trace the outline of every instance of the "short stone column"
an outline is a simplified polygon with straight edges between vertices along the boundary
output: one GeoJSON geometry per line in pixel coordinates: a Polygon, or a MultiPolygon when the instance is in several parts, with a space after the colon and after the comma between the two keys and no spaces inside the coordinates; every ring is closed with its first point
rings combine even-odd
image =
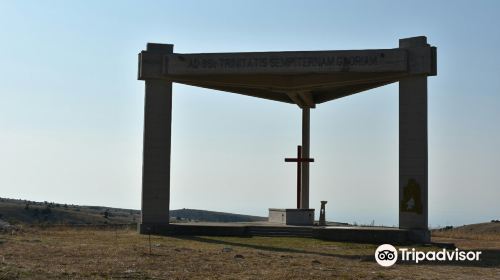
{"type": "Polygon", "coordinates": [[[321,226],[326,226],[326,219],[325,206],[327,202],[328,201],[321,201],[320,215],[319,224],[321,226]]]}

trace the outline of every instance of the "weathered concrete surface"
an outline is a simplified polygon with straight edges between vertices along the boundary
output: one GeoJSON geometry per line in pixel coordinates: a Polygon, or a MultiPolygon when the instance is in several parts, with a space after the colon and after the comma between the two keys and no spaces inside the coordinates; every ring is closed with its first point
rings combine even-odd
{"type": "MultiPolygon", "coordinates": [[[[303,144],[309,154],[309,110],[318,104],[395,82],[400,82],[400,176],[399,180],[400,228],[411,229],[412,235],[422,239],[428,238],[427,229],[428,216],[427,157],[427,76],[437,75],[436,48],[427,44],[425,36],[401,39],[399,49],[300,52],[234,53],[206,54],[173,54],[173,45],[149,44],[147,50],[139,53],[139,79],[146,81],[146,101],[145,116],[142,215],[141,229],[161,228],[168,227],[168,219],[170,176],[171,90],[171,83],[175,82],[295,104],[304,109],[303,144]]],[[[302,177],[306,189],[302,190],[301,207],[309,208],[308,187],[308,168],[304,167],[302,177]]]]}
{"type": "MultiPolygon", "coordinates": [[[[172,100],[172,83],[164,80],[147,80],[145,84],[144,136],[143,145],[143,165],[141,227],[143,229],[157,225],[168,224],[169,220],[170,175],[171,130],[172,100]]],[[[158,54],[167,54],[173,51],[173,45],[166,45],[148,44],[148,52],[158,54]]]]}
{"type": "MultiPolygon", "coordinates": [[[[399,225],[401,228],[426,230],[428,227],[428,146],[427,123],[427,77],[422,75],[417,76],[412,76],[401,79],[399,83],[399,225]]],[[[412,38],[400,40],[400,47],[408,49],[411,56],[414,47],[417,51],[428,46],[425,37],[412,38]]],[[[414,62],[416,68],[420,67],[418,61],[414,62]]]]}
{"type": "Polygon", "coordinates": [[[411,235],[409,230],[394,228],[363,227],[324,227],[324,228],[313,229],[313,237],[320,239],[333,241],[346,242],[369,243],[382,244],[386,243],[393,244],[418,243],[427,243],[431,240],[428,241],[412,239],[409,237],[415,237],[411,235]]]}
{"type": "Polygon", "coordinates": [[[428,243],[427,239],[422,239],[422,233],[404,229],[385,227],[365,227],[343,226],[296,226],[264,222],[228,223],[192,222],[190,223],[172,223],[168,225],[158,226],[154,228],[150,233],[155,234],[180,236],[184,235],[191,236],[290,236],[314,238],[333,241],[382,244],[387,243],[393,244],[428,243]]]}
{"type": "Polygon", "coordinates": [[[269,222],[272,223],[282,224],[289,225],[314,225],[314,209],[283,209],[269,208],[269,222]]]}
{"type": "Polygon", "coordinates": [[[246,95],[305,106],[312,108],[317,104],[391,83],[410,75],[435,75],[435,48],[427,45],[410,50],[406,48],[363,50],[290,52],[223,53],[185,54],[176,53],[163,55],[146,51],[141,52],[139,56],[139,80],[162,79],[174,82],[246,95]]]}
{"type": "Polygon", "coordinates": [[[297,74],[343,72],[401,72],[407,70],[407,54],[404,50],[396,49],[380,49],[378,50],[361,50],[327,51],[254,52],[242,53],[214,53],[192,54],[173,54],[165,57],[166,70],[162,74],[167,75],[206,75],[229,74],[297,74]]]}

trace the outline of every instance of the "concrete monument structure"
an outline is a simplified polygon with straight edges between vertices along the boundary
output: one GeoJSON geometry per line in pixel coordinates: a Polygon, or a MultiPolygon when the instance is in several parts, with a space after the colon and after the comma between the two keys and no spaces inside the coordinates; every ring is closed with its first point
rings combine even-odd
{"type": "MultiPolygon", "coordinates": [[[[387,49],[325,51],[260,52],[238,53],[206,53],[186,54],[173,52],[173,45],[163,44],[148,44],[147,49],[139,54],[139,64],[138,79],[145,81],[145,111],[143,163],[141,232],[159,232],[169,228],[170,170],[172,102],[172,86],[173,82],[283,102],[297,105],[302,110],[302,158],[309,158],[310,146],[310,110],[319,104],[399,81],[399,118],[400,122],[399,151],[399,227],[410,232],[413,239],[424,241],[429,239],[428,227],[427,130],[427,77],[436,75],[436,48],[429,45],[425,36],[400,39],[398,48],[387,49]]],[[[300,208],[309,210],[309,162],[303,162],[301,174],[300,208]]]]}

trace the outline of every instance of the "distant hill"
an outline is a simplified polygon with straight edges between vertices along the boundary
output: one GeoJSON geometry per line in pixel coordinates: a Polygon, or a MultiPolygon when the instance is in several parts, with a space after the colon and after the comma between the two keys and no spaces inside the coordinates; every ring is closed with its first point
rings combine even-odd
{"type": "Polygon", "coordinates": [[[437,231],[451,231],[459,233],[463,233],[468,234],[466,233],[485,234],[496,234],[500,235],[500,221],[498,220],[493,220],[493,221],[485,223],[481,223],[465,225],[456,227],[452,227],[450,226],[440,229],[435,230],[437,231]]]}
{"type": "Polygon", "coordinates": [[[267,217],[264,217],[245,215],[228,213],[202,210],[190,209],[181,209],[177,210],[171,210],[170,215],[171,219],[182,220],[204,221],[217,222],[243,222],[264,221],[268,219],[267,217]]]}
{"type": "MultiPolygon", "coordinates": [[[[116,208],[99,206],[86,206],[65,204],[50,202],[39,202],[17,199],[0,198],[0,219],[13,224],[19,223],[28,224],[122,224],[135,223],[140,220],[140,210],[116,208]]],[[[268,219],[264,217],[200,210],[188,209],[170,210],[171,221],[181,222],[190,221],[219,222],[238,222],[261,221],[268,219]]]]}
{"type": "Polygon", "coordinates": [[[0,218],[12,224],[18,223],[31,224],[117,224],[132,223],[139,220],[140,214],[138,210],[114,208],[97,206],[85,206],[47,202],[38,202],[25,200],[0,198],[0,218]]]}

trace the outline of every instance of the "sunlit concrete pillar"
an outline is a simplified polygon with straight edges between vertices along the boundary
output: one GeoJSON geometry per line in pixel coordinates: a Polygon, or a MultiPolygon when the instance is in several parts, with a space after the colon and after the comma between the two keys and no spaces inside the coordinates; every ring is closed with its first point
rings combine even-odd
{"type": "MultiPolygon", "coordinates": [[[[401,79],[399,83],[399,224],[400,228],[420,230],[425,234],[420,238],[424,241],[430,238],[426,232],[428,232],[428,145],[427,122],[427,75],[416,75],[401,79]]],[[[427,46],[426,37],[414,37],[416,38],[401,39],[399,47],[408,49],[409,56],[412,56],[412,50],[427,46]]],[[[420,63],[417,59],[413,63],[420,63]]]]}
{"type": "MultiPolygon", "coordinates": [[[[143,149],[142,199],[141,223],[139,228],[141,233],[155,232],[163,226],[168,225],[169,221],[170,175],[171,135],[172,103],[172,83],[161,79],[145,79],[145,86],[144,130],[143,149]]],[[[156,55],[168,54],[173,52],[173,46],[161,44],[148,44],[147,52],[156,55]]]]}

